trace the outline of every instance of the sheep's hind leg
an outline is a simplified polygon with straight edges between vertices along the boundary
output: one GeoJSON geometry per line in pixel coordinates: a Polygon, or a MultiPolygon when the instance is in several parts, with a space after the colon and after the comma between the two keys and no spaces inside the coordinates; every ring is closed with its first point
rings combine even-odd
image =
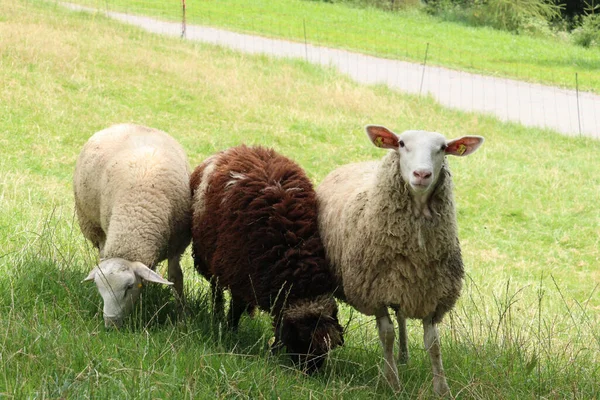
{"type": "Polygon", "coordinates": [[[213,317],[215,318],[215,322],[223,320],[224,314],[224,292],[222,288],[218,286],[217,277],[213,277],[210,281],[212,298],[212,306],[213,317]]]}
{"type": "Polygon", "coordinates": [[[432,321],[430,317],[423,320],[424,338],[424,345],[429,354],[432,365],[433,377],[433,385],[434,391],[437,395],[442,396],[450,395],[450,390],[448,385],[446,379],[443,367],[440,346],[439,335],[437,327],[432,321]]]}
{"type": "Polygon", "coordinates": [[[399,377],[393,350],[395,338],[394,325],[389,315],[387,308],[381,308],[376,314],[376,318],[379,336],[383,348],[384,360],[384,375],[391,387],[395,390],[400,390],[400,384],[399,377]]]}
{"type": "Polygon", "coordinates": [[[399,309],[395,309],[396,318],[398,323],[399,329],[399,335],[398,342],[399,346],[398,355],[398,362],[401,364],[407,364],[409,359],[409,354],[407,340],[407,331],[406,318],[402,314],[399,309]]]}
{"type": "Polygon", "coordinates": [[[237,298],[232,295],[230,301],[230,305],[227,320],[231,329],[234,331],[237,331],[239,321],[243,313],[247,310],[248,306],[244,300],[237,298]]]}

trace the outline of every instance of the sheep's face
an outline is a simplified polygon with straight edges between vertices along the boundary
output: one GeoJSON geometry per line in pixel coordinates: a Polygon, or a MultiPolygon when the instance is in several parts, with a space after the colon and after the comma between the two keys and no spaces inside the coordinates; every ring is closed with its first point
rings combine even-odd
{"type": "Polygon", "coordinates": [[[124,318],[130,313],[134,304],[139,297],[142,286],[142,278],[146,280],[172,285],[172,283],[165,280],[159,275],[143,264],[139,262],[132,262],[118,258],[112,258],[103,261],[91,271],[84,281],[94,281],[104,301],[103,314],[106,328],[121,327],[124,318]]]}
{"type": "Polygon", "coordinates": [[[397,150],[400,155],[400,172],[404,181],[408,183],[413,193],[418,194],[425,194],[430,192],[436,183],[440,173],[445,156],[446,140],[441,134],[423,131],[407,131],[398,136],[398,141],[399,145],[397,150]]]}
{"type": "Polygon", "coordinates": [[[466,136],[452,140],[447,140],[443,135],[434,132],[420,131],[407,131],[398,135],[381,126],[367,126],[366,131],[371,140],[377,147],[393,149],[400,154],[400,173],[403,179],[409,186],[413,194],[425,196],[432,191],[439,177],[446,155],[465,156],[474,152],[483,142],[483,137],[477,136],[466,136]]]}
{"type": "Polygon", "coordinates": [[[337,305],[332,298],[322,297],[316,300],[292,307],[284,312],[280,333],[280,340],[286,347],[293,361],[309,373],[315,372],[322,366],[329,351],[344,344],[343,329],[337,320],[337,305]]]}

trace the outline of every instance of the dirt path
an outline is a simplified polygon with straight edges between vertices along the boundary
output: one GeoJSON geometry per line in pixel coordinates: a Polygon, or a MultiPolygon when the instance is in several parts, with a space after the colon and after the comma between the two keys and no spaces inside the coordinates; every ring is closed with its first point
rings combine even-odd
{"type": "MultiPolygon", "coordinates": [[[[546,127],[568,135],[583,135],[600,139],[600,96],[590,93],[580,92],[578,97],[576,91],[513,80],[486,76],[407,62],[379,58],[346,51],[232,32],[224,30],[187,24],[186,38],[224,46],[244,52],[266,54],[276,57],[305,59],[310,62],[323,65],[334,66],[360,83],[371,84],[385,84],[392,88],[405,92],[417,94],[429,94],[443,105],[461,110],[481,112],[494,115],[502,120],[517,122],[529,126],[546,127]]],[[[181,23],[159,21],[152,18],[115,12],[110,12],[64,3],[66,7],[76,10],[99,12],[118,20],[141,27],[151,32],[176,36],[181,36],[181,23]]]]}

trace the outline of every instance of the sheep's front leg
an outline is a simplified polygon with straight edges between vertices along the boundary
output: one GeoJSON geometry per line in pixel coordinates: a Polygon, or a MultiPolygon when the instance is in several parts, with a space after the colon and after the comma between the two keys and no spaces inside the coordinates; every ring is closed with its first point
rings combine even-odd
{"type": "Polygon", "coordinates": [[[99,258],[102,259],[104,258],[104,251],[105,241],[101,241],[100,243],[99,241],[97,248],[98,246],[99,252],[99,258]]]}
{"type": "Polygon", "coordinates": [[[181,255],[176,255],[168,259],[168,277],[169,281],[173,282],[173,286],[177,295],[177,300],[182,304],[184,299],[183,284],[183,274],[181,269],[180,262],[181,255]]]}
{"type": "Polygon", "coordinates": [[[400,386],[399,377],[393,350],[395,337],[394,326],[388,313],[387,308],[383,308],[376,313],[376,318],[379,336],[383,348],[384,362],[384,375],[391,387],[395,390],[400,390],[400,386]]]}
{"type": "Polygon", "coordinates": [[[399,327],[399,335],[398,342],[399,346],[398,357],[398,362],[401,364],[407,364],[409,359],[409,354],[407,342],[407,334],[406,319],[397,308],[395,311],[399,327]]]}
{"type": "Polygon", "coordinates": [[[424,338],[424,345],[429,354],[432,365],[433,377],[433,387],[436,394],[440,396],[445,396],[450,394],[450,390],[446,380],[445,374],[443,369],[438,329],[436,325],[432,322],[431,318],[427,318],[423,320],[424,338]]]}

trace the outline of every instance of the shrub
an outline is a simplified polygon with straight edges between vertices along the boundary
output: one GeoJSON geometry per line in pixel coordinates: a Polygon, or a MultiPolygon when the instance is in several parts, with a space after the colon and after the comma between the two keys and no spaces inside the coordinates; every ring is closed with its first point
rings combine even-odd
{"type": "Polygon", "coordinates": [[[555,4],[556,3],[563,5],[563,7],[561,11],[563,16],[567,18],[572,19],[580,15],[585,15],[586,4],[584,0],[555,0],[555,4]]]}
{"type": "Polygon", "coordinates": [[[545,21],[546,23],[552,19],[560,17],[560,6],[546,0],[484,0],[475,2],[475,17],[480,19],[482,23],[500,29],[516,32],[522,31],[530,21],[545,21]]]}
{"type": "Polygon", "coordinates": [[[528,35],[542,37],[558,37],[558,31],[561,29],[557,29],[557,23],[555,22],[550,23],[546,20],[538,18],[525,18],[519,30],[519,32],[527,33],[528,35]]]}
{"type": "Polygon", "coordinates": [[[482,25],[513,32],[550,33],[549,21],[560,19],[561,6],[556,4],[553,0],[429,0],[426,8],[429,12],[450,20],[461,21],[474,25],[482,25]]]}
{"type": "Polygon", "coordinates": [[[334,3],[345,3],[356,6],[363,7],[370,7],[377,8],[389,11],[396,11],[402,9],[408,8],[412,8],[420,6],[421,0],[319,0],[323,2],[334,3]]]}
{"type": "Polygon", "coordinates": [[[426,2],[425,11],[430,14],[435,15],[448,21],[457,22],[463,22],[472,23],[472,15],[473,7],[472,1],[466,0],[430,0],[426,2]]]}
{"type": "Polygon", "coordinates": [[[572,35],[573,42],[578,45],[585,47],[600,47],[600,14],[594,14],[589,14],[581,17],[581,23],[579,27],[573,30],[572,35]]]}

